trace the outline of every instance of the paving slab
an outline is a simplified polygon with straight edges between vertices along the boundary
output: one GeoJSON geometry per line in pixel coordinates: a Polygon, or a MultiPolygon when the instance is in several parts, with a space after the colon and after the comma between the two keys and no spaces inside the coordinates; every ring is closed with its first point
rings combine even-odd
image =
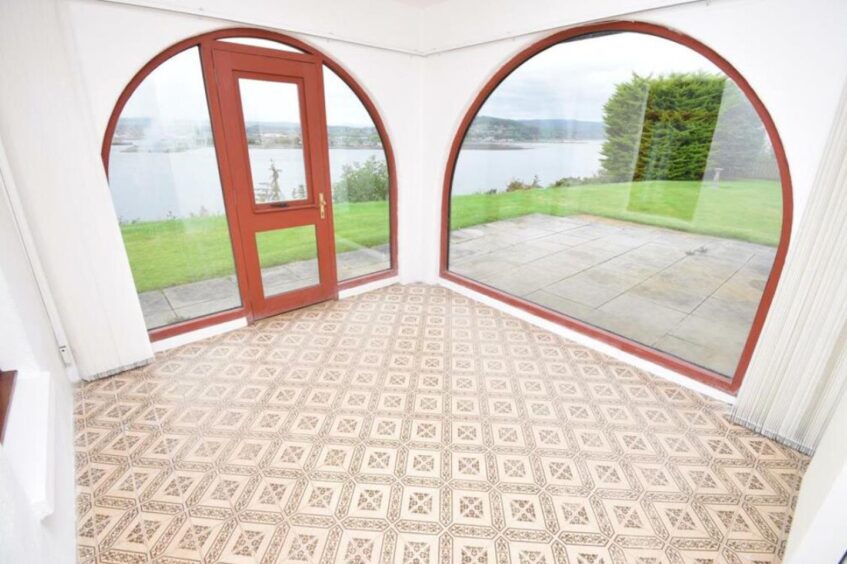
{"type": "Polygon", "coordinates": [[[181,319],[173,310],[161,311],[148,311],[142,310],[144,315],[145,323],[148,330],[166,326],[181,321],[181,319]]]}
{"type": "Polygon", "coordinates": [[[562,277],[559,272],[536,265],[523,264],[518,268],[503,267],[486,275],[481,282],[510,294],[522,297],[544,287],[549,287],[562,277]]]}
{"type": "Polygon", "coordinates": [[[748,301],[722,299],[715,294],[708,298],[691,313],[696,316],[719,321],[726,326],[731,327],[750,327],[757,311],[758,303],[752,303],[748,301]]]}
{"type": "Polygon", "coordinates": [[[600,324],[605,328],[611,331],[644,344],[652,346],[660,339],[684,320],[687,315],[674,309],[662,306],[640,298],[629,293],[625,293],[602,305],[597,311],[603,314],[602,317],[592,315],[592,320],[600,324]]]}
{"type": "Polygon", "coordinates": [[[775,256],[775,247],[580,214],[566,217],[533,214],[457,230],[451,233],[450,270],[502,291],[522,297],[547,308],[676,355],[720,373],[731,375],[741,351],[775,256]]]}
{"type": "Polygon", "coordinates": [[[532,302],[554,311],[558,312],[579,320],[586,320],[595,310],[590,307],[549,292],[545,290],[539,290],[526,295],[526,299],[532,302]]]}
{"type": "Polygon", "coordinates": [[[181,320],[191,319],[236,308],[241,305],[240,295],[231,295],[217,299],[201,302],[174,309],[176,316],[181,320]]]}
{"type": "Polygon", "coordinates": [[[225,276],[166,288],[162,290],[174,310],[191,306],[204,302],[217,300],[231,296],[236,296],[240,293],[233,276],[225,276]]]}
{"type": "Polygon", "coordinates": [[[167,312],[172,312],[173,308],[161,290],[156,290],[145,292],[139,294],[139,298],[143,311],[152,313],[167,312]]]}
{"type": "Polygon", "coordinates": [[[640,278],[629,276],[619,272],[595,268],[591,268],[550,285],[544,289],[552,293],[572,300],[594,308],[598,308],[631,288],[640,282],[640,278]]]}
{"type": "Polygon", "coordinates": [[[549,255],[562,250],[562,246],[546,241],[540,241],[536,239],[515,244],[498,250],[496,254],[498,258],[504,260],[519,264],[524,264],[549,255]]]}
{"type": "Polygon", "coordinates": [[[664,307],[668,307],[686,313],[691,313],[711,295],[721,284],[714,282],[706,284],[706,280],[701,280],[688,284],[688,280],[684,276],[673,275],[661,272],[646,281],[635,286],[629,290],[631,294],[650,301],[664,307]]]}
{"type": "Polygon", "coordinates": [[[670,353],[679,356],[697,364],[728,375],[733,373],[740,357],[750,327],[731,326],[719,320],[690,315],[658,342],[657,346],[670,353]]]}
{"type": "Polygon", "coordinates": [[[451,266],[450,270],[458,274],[482,281],[493,275],[498,275],[503,272],[515,270],[520,266],[518,263],[503,259],[498,259],[496,254],[485,254],[466,257],[458,261],[451,261],[451,266]]]}
{"type": "Polygon", "coordinates": [[[386,259],[380,263],[376,263],[365,265],[356,266],[352,265],[346,265],[338,264],[338,273],[337,273],[339,281],[343,281],[385,270],[390,269],[390,259],[386,259]]]}
{"type": "MultiPolygon", "coordinates": [[[[234,276],[225,276],[171,287],[163,289],[140,293],[139,299],[147,328],[151,329],[237,307],[241,304],[237,282],[234,276]]],[[[269,295],[285,292],[315,284],[318,280],[317,259],[293,262],[263,269],[263,279],[269,295]]],[[[362,248],[336,255],[339,279],[343,280],[387,269],[390,265],[389,248],[386,244],[371,248],[362,248]]]]}

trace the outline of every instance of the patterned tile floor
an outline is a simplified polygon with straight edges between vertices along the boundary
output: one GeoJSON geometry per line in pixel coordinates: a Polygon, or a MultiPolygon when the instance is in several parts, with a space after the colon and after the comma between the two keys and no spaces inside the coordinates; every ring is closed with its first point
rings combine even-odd
{"type": "Polygon", "coordinates": [[[771,441],[727,422],[725,406],[441,288],[414,285],[391,287],[343,301],[326,303],[259,322],[252,326],[159,355],[152,365],[79,387],[76,404],[79,562],[85,563],[139,562],[324,563],[482,564],[779,562],[806,458],[771,441]]]}

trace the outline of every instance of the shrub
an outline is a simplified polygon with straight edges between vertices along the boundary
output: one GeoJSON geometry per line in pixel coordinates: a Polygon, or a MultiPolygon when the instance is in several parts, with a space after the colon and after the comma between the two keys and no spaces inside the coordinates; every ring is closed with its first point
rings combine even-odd
{"type": "Polygon", "coordinates": [[[333,196],[335,201],[342,202],[354,202],[379,201],[388,199],[389,177],[386,162],[371,155],[366,161],[343,165],[341,180],[335,183],[333,187],[333,196]]]}
{"type": "Polygon", "coordinates": [[[541,188],[540,181],[538,175],[535,175],[531,183],[527,184],[517,179],[513,179],[508,183],[506,188],[506,192],[512,192],[526,190],[536,189],[541,188]]]}
{"type": "Polygon", "coordinates": [[[517,179],[512,179],[507,185],[506,192],[513,192],[517,191],[528,190],[530,186],[517,179]]]}

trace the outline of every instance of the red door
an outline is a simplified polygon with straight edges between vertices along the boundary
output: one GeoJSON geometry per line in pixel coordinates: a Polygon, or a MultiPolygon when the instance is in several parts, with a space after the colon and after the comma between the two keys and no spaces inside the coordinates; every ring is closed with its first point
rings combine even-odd
{"type": "Polygon", "coordinates": [[[321,62],[314,56],[216,42],[210,51],[214,75],[220,111],[217,122],[222,131],[224,160],[224,189],[235,213],[229,212],[231,230],[240,240],[241,252],[239,276],[252,318],[261,318],[337,297],[337,282],[334,247],[327,134],[321,62]]]}

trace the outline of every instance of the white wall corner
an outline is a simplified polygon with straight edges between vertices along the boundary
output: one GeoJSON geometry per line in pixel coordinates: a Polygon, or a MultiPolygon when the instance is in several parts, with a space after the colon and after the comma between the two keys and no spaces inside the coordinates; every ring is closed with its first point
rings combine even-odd
{"type": "Polygon", "coordinates": [[[7,460],[30,505],[33,516],[40,521],[53,513],[55,492],[56,428],[56,404],[54,387],[50,373],[35,371],[19,371],[16,377],[15,386],[6,432],[6,439],[3,446],[7,460]]]}

